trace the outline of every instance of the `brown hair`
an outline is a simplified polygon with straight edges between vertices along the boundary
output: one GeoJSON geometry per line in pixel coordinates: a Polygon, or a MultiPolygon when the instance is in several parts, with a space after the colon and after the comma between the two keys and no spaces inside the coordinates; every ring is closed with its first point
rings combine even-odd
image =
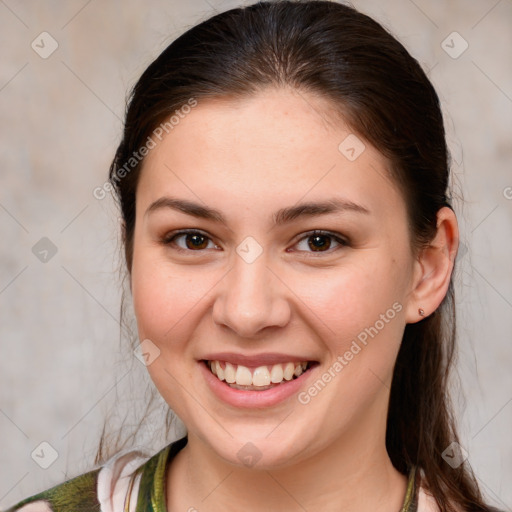
{"type": "MultiPolygon", "coordinates": [[[[127,268],[131,269],[137,184],[143,159],[127,167],[133,153],[143,147],[155,128],[194,98],[245,97],[268,87],[290,87],[326,97],[355,133],[378,149],[388,159],[393,177],[401,188],[407,205],[412,244],[417,250],[431,241],[436,232],[436,215],[439,209],[450,204],[448,193],[449,159],[439,101],[436,92],[419,64],[392,35],[374,20],[350,7],[329,1],[264,2],[220,13],[190,29],[168,46],[146,70],[133,88],[127,110],[123,136],[110,169],[110,181],[117,195],[124,222],[124,246],[127,268]]],[[[484,504],[472,471],[465,463],[453,469],[442,457],[442,452],[458,438],[448,394],[448,378],[455,351],[455,315],[453,286],[451,282],[449,290],[439,309],[420,322],[407,325],[395,365],[388,411],[386,445],[392,464],[405,475],[415,465],[423,470],[427,486],[443,512],[454,510],[454,504],[472,512],[492,510],[484,504]]],[[[104,449],[102,437],[98,454],[104,449]]]]}

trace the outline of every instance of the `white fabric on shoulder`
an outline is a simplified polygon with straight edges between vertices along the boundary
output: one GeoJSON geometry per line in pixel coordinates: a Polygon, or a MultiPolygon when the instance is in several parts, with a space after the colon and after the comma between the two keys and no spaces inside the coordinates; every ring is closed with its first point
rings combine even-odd
{"type": "Polygon", "coordinates": [[[17,509],[17,512],[53,512],[49,505],[47,501],[42,499],[27,504],[17,509]]]}
{"type": "MultiPolygon", "coordinates": [[[[432,495],[432,494],[427,491],[424,485],[422,485],[425,480],[424,470],[420,470],[421,479],[420,480],[418,498],[418,505],[417,512],[439,512],[439,508],[436,501],[432,495]]],[[[457,512],[464,512],[459,505],[456,505],[452,503],[452,505],[457,512]]]]}
{"type": "Polygon", "coordinates": [[[427,493],[423,487],[424,486],[420,486],[419,490],[418,503],[418,507],[417,512],[439,512],[439,507],[438,509],[437,503],[431,494],[427,493]]]}
{"type": "MultiPolygon", "coordinates": [[[[97,495],[101,508],[101,512],[123,512],[125,502],[129,488],[131,478],[130,474],[136,469],[147,461],[150,457],[139,451],[133,450],[125,450],[120,452],[107,461],[102,467],[99,472],[97,482],[97,495]]],[[[134,512],[136,505],[141,474],[139,474],[136,479],[131,490],[130,499],[130,512],[134,512]]]]}

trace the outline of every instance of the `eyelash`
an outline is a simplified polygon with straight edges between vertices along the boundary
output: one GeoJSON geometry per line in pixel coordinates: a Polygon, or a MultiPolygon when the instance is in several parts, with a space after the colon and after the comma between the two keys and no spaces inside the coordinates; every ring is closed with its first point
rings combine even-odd
{"type": "MultiPolygon", "coordinates": [[[[308,253],[314,256],[324,254],[330,254],[341,247],[346,247],[350,245],[347,239],[336,233],[320,230],[314,230],[304,234],[294,245],[296,245],[300,242],[316,236],[324,236],[332,239],[340,245],[332,251],[330,247],[327,251],[298,251],[308,253]]],[[[162,239],[162,243],[167,246],[174,246],[174,249],[180,252],[192,253],[196,252],[201,253],[206,249],[191,250],[180,247],[175,244],[175,240],[181,236],[188,235],[199,235],[213,242],[207,234],[197,230],[180,230],[182,231],[171,232],[162,239]]]]}

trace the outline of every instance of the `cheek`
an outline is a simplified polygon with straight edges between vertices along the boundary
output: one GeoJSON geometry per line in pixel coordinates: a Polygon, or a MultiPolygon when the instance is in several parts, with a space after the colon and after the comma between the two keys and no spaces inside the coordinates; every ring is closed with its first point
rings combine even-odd
{"type": "Polygon", "coordinates": [[[165,336],[171,333],[173,327],[180,317],[184,315],[186,310],[190,309],[189,300],[189,294],[183,292],[187,285],[178,273],[174,272],[156,255],[155,251],[141,246],[135,243],[131,280],[133,302],[140,338],[150,338],[155,344],[160,344],[165,336]]]}
{"type": "Polygon", "coordinates": [[[182,362],[192,360],[187,354],[188,343],[197,324],[194,317],[197,313],[200,306],[200,301],[211,287],[208,283],[192,277],[190,273],[173,267],[153,250],[138,248],[134,253],[131,278],[133,302],[139,337],[141,341],[148,339],[159,348],[158,356],[146,369],[160,394],[177,415],[184,421],[189,422],[189,412],[186,406],[190,398],[179,383],[191,380],[191,366],[182,362]]]}
{"type": "Polygon", "coordinates": [[[303,289],[297,294],[306,297],[304,303],[310,308],[313,331],[330,355],[317,379],[329,383],[325,386],[326,392],[317,392],[325,387],[316,380],[301,398],[312,405],[312,414],[322,418],[328,408],[330,412],[326,421],[335,431],[349,419],[371,407],[373,402],[389,389],[396,359],[399,350],[405,324],[405,309],[403,305],[406,279],[405,260],[399,264],[390,257],[386,260],[381,253],[379,257],[365,259],[364,265],[350,266],[350,271],[326,274],[324,278],[313,282],[302,281],[303,289]]]}
{"type": "Polygon", "coordinates": [[[390,334],[402,332],[401,313],[405,287],[404,267],[391,258],[385,259],[376,256],[360,260],[362,264],[347,266],[346,271],[342,269],[338,272],[326,272],[323,277],[316,273],[313,283],[309,278],[296,281],[295,289],[313,314],[312,320],[321,330],[323,339],[330,340],[330,349],[338,354],[343,352],[353,339],[377,323],[377,328],[390,334]],[[391,324],[397,324],[394,329],[390,328],[391,324]],[[381,327],[384,320],[386,329],[381,327]]]}
{"type": "Polygon", "coordinates": [[[133,301],[140,339],[148,338],[165,350],[175,352],[181,349],[187,339],[197,324],[195,319],[200,313],[202,305],[207,299],[208,293],[214,287],[216,274],[210,270],[200,270],[191,266],[183,266],[171,265],[163,252],[150,248],[139,246],[134,251],[131,280],[133,301]]]}

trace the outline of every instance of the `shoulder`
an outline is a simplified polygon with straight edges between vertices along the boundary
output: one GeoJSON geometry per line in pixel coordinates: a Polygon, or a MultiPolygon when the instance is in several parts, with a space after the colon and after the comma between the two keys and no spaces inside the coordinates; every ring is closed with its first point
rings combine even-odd
{"type": "Polygon", "coordinates": [[[137,490],[135,484],[140,472],[149,458],[138,450],[123,450],[107,461],[103,466],[68,480],[51,488],[24,499],[4,512],[111,512],[123,510],[124,502],[129,490],[136,494],[137,490]]]}
{"type": "MultiPolygon", "coordinates": [[[[426,488],[424,485],[424,475],[421,470],[421,478],[420,483],[418,487],[418,496],[417,507],[416,512],[440,512],[440,509],[435,499],[432,495],[426,488]]],[[[459,505],[452,503],[451,505],[453,509],[457,512],[469,512],[469,509],[464,509],[459,505]]],[[[489,512],[505,512],[490,506],[488,508],[489,512]]]]}
{"type": "Polygon", "coordinates": [[[83,474],[51,488],[29,497],[21,501],[7,510],[6,512],[22,511],[27,512],[61,512],[74,509],[76,510],[93,511],[100,510],[96,497],[96,484],[100,468],[93,471],[83,474]]]}
{"type": "Polygon", "coordinates": [[[418,512],[439,512],[439,508],[436,501],[432,495],[421,485],[418,492],[418,509],[417,507],[418,512]]]}

